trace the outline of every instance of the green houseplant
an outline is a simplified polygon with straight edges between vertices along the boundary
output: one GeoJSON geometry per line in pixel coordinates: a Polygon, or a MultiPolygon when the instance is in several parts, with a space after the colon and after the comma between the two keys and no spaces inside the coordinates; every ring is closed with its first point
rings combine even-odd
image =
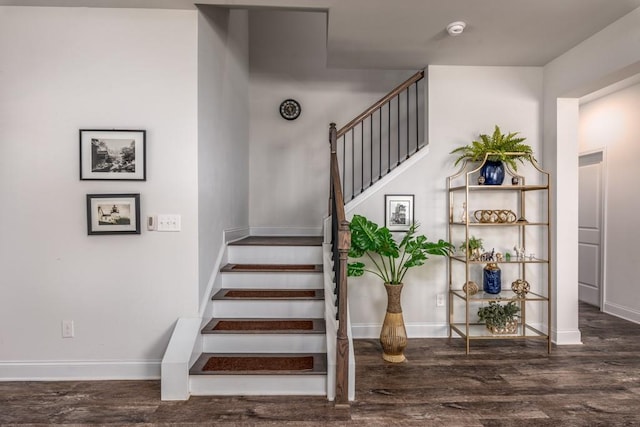
{"type": "Polygon", "coordinates": [[[461,161],[466,160],[477,162],[487,159],[481,171],[481,176],[483,176],[486,184],[493,185],[501,185],[504,178],[504,169],[503,162],[508,164],[513,171],[517,171],[517,165],[516,160],[523,164],[525,159],[530,159],[533,154],[532,147],[524,143],[525,137],[518,136],[520,132],[503,133],[497,124],[492,135],[480,134],[478,140],[474,140],[471,144],[454,149],[450,154],[458,155],[454,164],[456,167],[461,161]]]}
{"type": "Polygon", "coordinates": [[[446,256],[451,253],[454,247],[449,243],[441,239],[437,242],[431,242],[425,236],[416,234],[418,225],[413,223],[398,244],[387,227],[380,227],[362,215],[355,215],[350,222],[351,238],[351,245],[349,257],[356,259],[366,257],[370,260],[372,267],[368,267],[362,262],[348,263],[348,276],[362,276],[366,272],[371,273],[383,281],[387,295],[387,308],[380,336],[380,340],[383,350],[383,359],[390,362],[401,362],[405,360],[403,352],[407,344],[407,337],[403,319],[400,301],[403,280],[409,268],[423,265],[430,255],[446,256]]]}
{"type": "Polygon", "coordinates": [[[480,256],[480,252],[483,248],[483,239],[474,237],[476,236],[472,236],[466,241],[462,242],[460,246],[459,245],[459,250],[464,251],[469,259],[474,259],[480,256]]]}
{"type": "Polygon", "coordinates": [[[496,301],[490,301],[488,306],[484,306],[479,308],[477,313],[480,320],[484,322],[486,326],[492,333],[499,334],[516,333],[518,314],[520,310],[515,301],[510,301],[506,304],[502,304],[496,301]]]}

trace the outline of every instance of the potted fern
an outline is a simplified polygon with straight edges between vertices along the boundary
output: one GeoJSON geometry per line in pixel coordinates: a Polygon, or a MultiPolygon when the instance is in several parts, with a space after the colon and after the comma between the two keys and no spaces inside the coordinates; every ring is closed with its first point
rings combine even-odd
{"type": "Polygon", "coordinates": [[[533,152],[532,148],[524,142],[527,138],[519,136],[519,132],[511,132],[507,134],[503,134],[498,125],[496,125],[492,135],[480,134],[479,139],[474,141],[470,144],[453,150],[450,154],[456,154],[458,156],[454,164],[456,167],[461,161],[466,160],[477,162],[484,161],[480,174],[484,179],[484,184],[489,185],[501,185],[505,175],[503,163],[507,163],[513,171],[517,171],[517,165],[516,160],[523,164],[525,159],[531,159],[533,152]]]}
{"type": "Polygon", "coordinates": [[[394,239],[392,234],[387,227],[380,227],[362,215],[354,215],[350,223],[351,237],[351,245],[349,257],[355,259],[367,257],[371,263],[370,267],[359,261],[348,264],[348,276],[361,276],[366,272],[373,274],[384,283],[387,294],[387,308],[381,332],[380,339],[383,349],[383,359],[392,362],[401,362],[405,360],[403,352],[407,344],[407,336],[404,324],[400,300],[404,277],[409,269],[423,265],[430,255],[447,256],[453,251],[453,245],[441,239],[436,242],[432,242],[422,235],[417,235],[418,224],[412,224],[399,243],[394,239]]]}

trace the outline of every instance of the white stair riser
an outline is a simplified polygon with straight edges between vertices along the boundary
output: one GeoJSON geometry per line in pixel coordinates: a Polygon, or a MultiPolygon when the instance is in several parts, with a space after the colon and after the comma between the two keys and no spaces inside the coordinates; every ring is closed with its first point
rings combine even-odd
{"type": "Polygon", "coordinates": [[[191,395],[199,396],[234,395],[307,395],[326,396],[327,390],[327,382],[326,375],[201,375],[190,375],[189,383],[191,395]]]}
{"type": "Polygon", "coordinates": [[[318,300],[285,301],[263,300],[244,300],[240,301],[218,300],[213,300],[213,316],[217,318],[324,318],[324,300],[318,300]]]}
{"type": "Polygon", "coordinates": [[[203,334],[203,352],[212,353],[218,352],[229,353],[281,353],[285,351],[288,353],[326,353],[326,336],[323,334],[203,334]]]}
{"type": "Polygon", "coordinates": [[[282,273],[278,272],[268,273],[256,273],[230,272],[222,274],[222,287],[227,288],[273,289],[323,289],[323,273],[282,273]]]}
{"type": "Polygon", "coordinates": [[[228,262],[236,264],[322,264],[322,247],[306,246],[228,246],[228,262]]]}

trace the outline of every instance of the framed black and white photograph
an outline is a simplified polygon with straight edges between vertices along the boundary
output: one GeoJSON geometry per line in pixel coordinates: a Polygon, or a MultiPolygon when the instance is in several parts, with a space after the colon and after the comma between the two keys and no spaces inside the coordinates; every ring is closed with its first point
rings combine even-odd
{"type": "Polygon", "coordinates": [[[402,231],[407,231],[410,227],[414,220],[414,195],[385,195],[385,225],[391,232],[402,231]]]}
{"type": "Polygon", "coordinates": [[[80,180],[146,180],[146,130],[108,130],[80,129],[80,180]]]}
{"type": "Polygon", "coordinates": [[[86,198],[87,206],[87,222],[89,235],[104,234],[140,234],[140,194],[87,194],[86,198]]]}

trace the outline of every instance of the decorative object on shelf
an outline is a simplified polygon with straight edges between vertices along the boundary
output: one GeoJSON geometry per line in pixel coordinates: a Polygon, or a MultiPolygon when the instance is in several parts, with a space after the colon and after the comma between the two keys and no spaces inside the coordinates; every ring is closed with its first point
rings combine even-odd
{"type": "Polygon", "coordinates": [[[80,129],[80,180],[137,180],[142,181],[146,180],[146,130],[116,130],[80,129]]]}
{"type": "Polygon", "coordinates": [[[499,294],[501,291],[501,270],[496,263],[487,263],[483,270],[483,288],[484,292],[491,294],[499,294]]]}
{"type": "Polygon", "coordinates": [[[480,252],[483,248],[483,240],[480,238],[476,238],[475,236],[471,236],[468,241],[462,242],[458,249],[465,252],[469,260],[480,260],[480,252]]]}
{"type": "Polygon", "coordinates": [[[414,195],[385,195],[385,225],[391,232],[404,231],[408,231],[414,222],[414,195]]]}
{"type": "Polygon", "coordinates": [[[456,166],[461,160],[468,160],[476,162],[481,161],[485,161],[479,174],[485,178],[485,185],[501,185],[504,179],[505,174],[503,162],[507,163],[512,170],[517,171],[516,159],[523,164],[525,159],[531,159],[533,150],[529,145],[522,143],[527,139],[524,137],[518,137],[519,132],[512,132],[504,135],[497,124],[492,135],[480,134],[479,139],[474,141],[470,144],[453,150],[450,154],[458,154],[459,156],[455,162],[456,166]]]}
{"type": "Polygon", "coordinates": [[[479,261],[494,261],[495,249],[491,249],[493,250],[490,252],[486,252],[480,255],[479,261]]]}
{"type": "Polygon", "coordinates": [[[382,327],[380,339],[383,350],[383,359],[392,362],[403,362],[405,358],[402,352],[404,348],[399,350],[400,345],[395,343],[394,335],[399,334],[403,331],[406,338],[400,300],[400,296],[403,280],[409,268],[420,266],[428,259],[427,255],[448,256],[452,251],[453,245],[441,239],[437,242],[431,242],[423,235],[416,235],[418,224],[412,223],[399,244],[395,241],[388,227],[380,227],[362,215],[354,215],[350,223],[351,239],[350,258],[360,258],[366,256],[372,261],[372,266],[368,268],[363,262],[348,263],[348,276],[362,276],[366,271],[382,279],[388,292],[387,313],[382,327]],[[388,288],[397,288],[392,294],[388,288]],[[397,296],[398,301],[391,300],[397,296]]]}
{"type": "Polygon", "coordinates": [[[460,222],[462,223],[466,223],[467,221],[467,209],[466,202],[463,202],[461,215],[460,218],[460,222]]]}
{"type": "Polygon", "coordinates": [[[520,298],[524,298],[528,293],[530,290],[530,285],[526,280],[522,279],[518,279],[513,282],[512,283],[511,288],[514,293],[520,298]]]}
{"type": "Polygon", "coordinates": [[[529,256],[529,261],[534,261],[535,259],[535,255],[534,253],[530,253],[529,256]]]}
{"type": "Polygon", "coordinates": [[[525,248],[523,247],[518,247],[517,245],[513,248],[516,255],[516,256],[518,259],[519,260],[524,260],[525,256],[525,248]]]}
{"type": "Polygon", "coordinates": [[[508,303],[504,304],[494,301],[490,301],[488,306],[484,306],[479,308],[477,313],[480,320],[484,322],[487,328],[494,334],[512,334],[516,333],[517,329],[519,306],[513,301],[509,301],[508,303]]]}
{"type": "Polygon", "coordinates": [[[483,175],[479,175],[478,178],[478,184],[480,185],[484,185],[486,180],[484,176],[483,175]]]}
{"type": "Polygon", "coordinates": [[[477,294],[479,291],[479,287],[477,283],[473,281],[469,281],[465,284],[464,284],[462,289],[463,291],[464,292],[470,296],[477,294]]]}
{"type": "Polygon", "coordinates": [[[513,176],[511,179],[512,185],[516,186],[519,185],[519,181],[520,181],[518,176],[513,176]]]}
{"type": "Polygon", "coordinates": [[[289,120],[295,120],[300,116],[301,112],[301,107],[298,101],[291,99],[285,99],[280,105],[279,110],[280,114],[284,119],[289,120]]]}
{"type": "Polygon", "coordinates": [[[478,210],[474,211],[474,217],[478,222],[483,223],[516,223],[516,215],[513,211],[505,209],[500,210],[478,210]]]}
{"type": "Polygon", "coordinates": [[[498,262],[502,262],[504,260],[503,255],[502,253],[498,252],[495,255],[495,260],[498,262]]]}
{"type": "Polygon", "coordinates": [[[140,234],[140,194],[86,194],[87,212],[87,227],[89,235],[120,234],[140,234]]]}
{"type": "Polygon", "coordinates": [[[508,252],[506,252],[504,256],[506,261],[506,262],[510,262],[511,260],[511,254],[508,252]]]}

